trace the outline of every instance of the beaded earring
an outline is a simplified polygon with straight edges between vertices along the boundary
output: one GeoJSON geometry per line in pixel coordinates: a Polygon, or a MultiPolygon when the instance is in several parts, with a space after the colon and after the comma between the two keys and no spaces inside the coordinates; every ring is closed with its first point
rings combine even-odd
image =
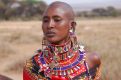
{"type": "Polygon", "coordinates": [[[73,28],[69,30],[70,37],[73,44],[73,46],[77,44],[77,38],[75,34],[75,29],[73,28]]]}
{"type": "Polygon", "coordinates": [[[72,33],[74,33],[72,28],[71,30],[70,28],[69,32],[72,33]]]}
{"type": "Polygon", "coordinates": [[[45,49],[48,44],[48,42],[45,37],[43,37],[42,42],[42,50],[45,49]]]}

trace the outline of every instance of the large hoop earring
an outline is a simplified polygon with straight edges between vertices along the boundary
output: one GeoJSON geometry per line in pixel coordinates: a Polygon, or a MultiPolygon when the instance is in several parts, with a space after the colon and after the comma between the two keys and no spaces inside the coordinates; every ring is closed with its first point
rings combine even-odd
{"type": "Polygon", "coordinates": [[[72,33],[73,33],[73,29],[70,29],[69,32],[72,33]]]}
{"type": "Polygon", "coordinates": [[[42,42],[42,49],[45,49],[47,47],[48,43],[48,42],[45,37],[43,37],[42,42]]]}
{"type": "Polygon", "coordinates": [[[75,34],[75,30],[73,28],[69,30],[70,37],[73,44],[74,45],[72,46],[77,45],[77,38],[75,34]]]}
{"type": "Polygon", "coordinates": [[[75,32],[73,28],[69,30],[70,35],[75,35],[75,32]]]}

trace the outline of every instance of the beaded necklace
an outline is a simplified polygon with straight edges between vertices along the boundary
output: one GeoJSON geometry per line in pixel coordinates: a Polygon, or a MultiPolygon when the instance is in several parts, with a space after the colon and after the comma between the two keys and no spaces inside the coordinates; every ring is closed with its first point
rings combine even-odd
{"type": "Polygon", "coordinates": [[[69,39],[65,44],[59,45],[49,44],[46,49],[48,49],[44,51],[46,52],[44,53],[46,58],[49,60],[49,58],[51,63],[47,62],[49,63],[49,67],[52,69],[60,64],[57,64],[60,62],[58,61],[66,60],[70,59],[73,55],[72,52],[73,54],[73,50],[71,48],[72,43],[71,42],[69,39]]]}
{"type": "Polygon", "coordinates": [[[66,43],[60,46],[61,45],[57,45],[49,44],[42,52],[42,54],[41,54],[39,59],[40,63],[41,70],[42,70],[46,71],[43,73],[47,76],[45,77],[50,77],[54,75],[55,76],[65,76],[65,78],[68,74],[68,78],[71,79],[75,77],[75,76],[88,70],[87,68],[86,70],[85,66],[87,66],[82,64],[85,63],[85,53],[83,47],[83,46],[78,45],[74,45],[72,44],[71,40],[66,43]],[[73,47],[71,46],[73,45],[73,47]]]}

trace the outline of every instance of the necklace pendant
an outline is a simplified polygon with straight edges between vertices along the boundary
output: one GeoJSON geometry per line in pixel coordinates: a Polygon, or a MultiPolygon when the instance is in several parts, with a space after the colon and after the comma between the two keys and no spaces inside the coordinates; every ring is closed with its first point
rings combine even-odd
{"type": "Polygon", "coordinates": [[[65,75],[63,76],[67,75],[65,71],[64,72],[63,74],[65,75]]]}
{"type": "Polygon", "coordinates": [[[59,64],[53,61],[49,64],[50,69],[51,68],[52,69],[58,66],[59,64]]]}
{"type": "Polygon", "coordinates": [[[53,60],[57,61],[56,62],[60,60],[60,57],[59,56],[55,56],[54,55],[53,60]]]}
{"type": "Polygon", "coordinates": [[[47,58],[48,56],[48,50],[44,50],[44,54],[47,58]]]}
{"type": "Polygon", "coordinates": [[[61,60],[64,60],[65,59],[63,53],[61,56],[61,60]]]}
{"type": "Polygon", "coordinates": [[[55,62],[54,61],[50,63],[49,66],[52,70],[53,69],[55,65],[55,62]]]}
{"type": "Polygon", "coordinates": [[[68,68],[67,72],[70,76],[71,73],[70,68],[69,70],[68,68]]]}

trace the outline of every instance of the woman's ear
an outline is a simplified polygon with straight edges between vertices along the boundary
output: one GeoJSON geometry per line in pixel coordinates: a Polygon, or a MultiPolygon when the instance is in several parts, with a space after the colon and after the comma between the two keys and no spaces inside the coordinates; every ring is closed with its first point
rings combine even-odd
{"type": "Polygon", "coordinates": [[[71,24],[71,26],[75,27],[76,26],[76,22],[74,20],[71,24]]]}
{"type": "Polygon", "coordinates": [[[71,30],[72,28],[75,33],[76,23],[75,21],[74,21],[72,22],[71,23],[71,30]]]}

